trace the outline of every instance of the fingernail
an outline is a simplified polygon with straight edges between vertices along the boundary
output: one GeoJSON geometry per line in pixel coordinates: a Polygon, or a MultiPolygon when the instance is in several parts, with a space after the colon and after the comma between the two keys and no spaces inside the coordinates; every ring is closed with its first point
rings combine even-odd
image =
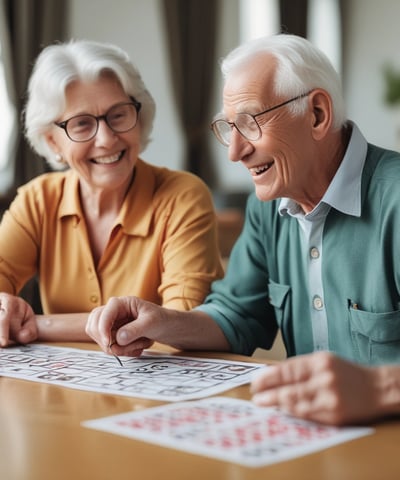
{"type": "Polygon", "coordinates": [[[256,404],[257,404],[257,405],[262,403],[263,397],[261,394],[255,394],[251,397],[251,401],[256,404]]]}
{"type": "Polygon", "coordinates": [[[125,330],[121,330],[117,332],[118,342],[120,345],[124,345],[128,343],[129,343],[129,335],[127,331],[125,330]]]}
{"type": "Polygon", "coordinates": [[[270,393],[271,392],[265,391],[257,393],[256,393],[252,396],[251,400],[257,405],[264,405],[264,406],[273,404],[272,403],[273,398],[270,393]]]}

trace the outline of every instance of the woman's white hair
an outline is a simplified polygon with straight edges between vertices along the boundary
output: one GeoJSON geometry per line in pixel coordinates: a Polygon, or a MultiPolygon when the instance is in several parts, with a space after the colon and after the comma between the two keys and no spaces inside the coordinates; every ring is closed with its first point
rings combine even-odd
{"type": "Polygon", "coordinates": [[[116,46],[87,40],[72,40],[65,43],[54,44],[43,49],[36,60],[28,86],[28,97],[24,112],[25,134],[27,139],[34,151],[45,158],[54,169],[64,168],[55,159],[55,154],[46,142],[45,135],[56,120],[60,118],[65,110],[66,106],[65,92],[68,85],[75,81],[89,82],[96,81],[103,74],[113,74],[120,83],[126,94],[142,104],[139,116],[139,120],[141,127],[141,140],[140,151],[144,150],[149,143],[155,114],[155,102],[145,85],[138,70],[132,63],[126,52],[116,46]]]}
{"type": "MultiPolygon", "coordinates": [[[[255,57],[261,54],[270,54],[276,59],[277,65],[274,81],[274,92],[277,96],[294,97],[308,92],[316,88],[320,88],[326,91],[331,97],[333,106],[333,128],[340,128],[347,120],[340,78],[338,74],[325,54],[304,38],[288,34],[278,34],[270,36],[257,38],[241,45],[229,53],[222,61],[221,70],[225,78],[233,74],[237,69],[242,67],[255,57]]],[[[296,115],[303,113],[306,107],[306,98],[302,101],[294,102],[288,105],[292,113],[296,115]]]]}

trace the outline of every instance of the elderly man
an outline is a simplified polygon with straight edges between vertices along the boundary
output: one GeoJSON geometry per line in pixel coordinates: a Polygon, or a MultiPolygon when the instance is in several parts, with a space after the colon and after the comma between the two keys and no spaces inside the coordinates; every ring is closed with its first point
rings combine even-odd
{"type": "Polygon", "coordinates": [[[255,193],[249,197],[243,231],[233,250],[225,278],[216,282],[203,305],[185,313],[165,309],[132,297],[113,298],[108,304],[93,311],[89,318],[86,331],[107,352],[112,324],[119,325],[113,353],[137,355],[153,340],[180,348],[230,351],[250,355],[256,347],[270,348],[280,327],[289,359],[264,371],[252,384],[253,398],[258,405],[276,405],[300,417],[332,424],[362,422],[400,412],[400,222],[400,155],[368,144],[355,124],[347,120],[338,76],[325,56],[306,40],[292,35],[277,35],[245,43],[229,54],[221,66],[225,79],[222,111],[212,123],[214,134],[228,149],[230,160],[242,163],[254,180],[255,193]]]}

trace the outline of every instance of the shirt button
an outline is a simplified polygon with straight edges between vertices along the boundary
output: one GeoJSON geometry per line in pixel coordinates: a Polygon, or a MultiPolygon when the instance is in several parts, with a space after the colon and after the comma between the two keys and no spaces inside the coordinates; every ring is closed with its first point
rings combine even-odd
{"type": "Polygon", "coordinates": [[[97,303],[99,299],[98,295],[91,295],[90,297],[90,301],[93,303],[97,303]]]}
{"type": "Polygon", "coordinates": [[[317,310],[321,310],[323,307],[324,306],[322,298],[318,296],[315,296],[313,299],[313,307],[317,310]]]}
{"type": "Polygon", "coordinates": [[[310,256],[312,259],[316,259],[319,258],[320,254],[318,248],[316,247],[312,247],[310,250],[310,256]]]}

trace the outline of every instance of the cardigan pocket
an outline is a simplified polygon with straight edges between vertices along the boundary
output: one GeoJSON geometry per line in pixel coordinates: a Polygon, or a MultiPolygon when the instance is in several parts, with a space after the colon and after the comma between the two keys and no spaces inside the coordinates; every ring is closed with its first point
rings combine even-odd
{"type": "Polygon", "coordinates": [[[394,363],[400,363],[400,311],[387,312],[383,313],[373,313],[353,308],[349,308],[349,315],[352,340],[356,355],[359,361],[371,365],[394,363]]]}
{"type": "Polygon", "coordinates": [[[276,319],[278,326],[282,329],[286,322],[286,318],[288,309],[285,307],[288,301],[289,294],[291,287],[283,284],[279,284],[270,279],[269,278],[268,287],[269,297],[268,299],[270,304],[274,307],[276,319]]]}

